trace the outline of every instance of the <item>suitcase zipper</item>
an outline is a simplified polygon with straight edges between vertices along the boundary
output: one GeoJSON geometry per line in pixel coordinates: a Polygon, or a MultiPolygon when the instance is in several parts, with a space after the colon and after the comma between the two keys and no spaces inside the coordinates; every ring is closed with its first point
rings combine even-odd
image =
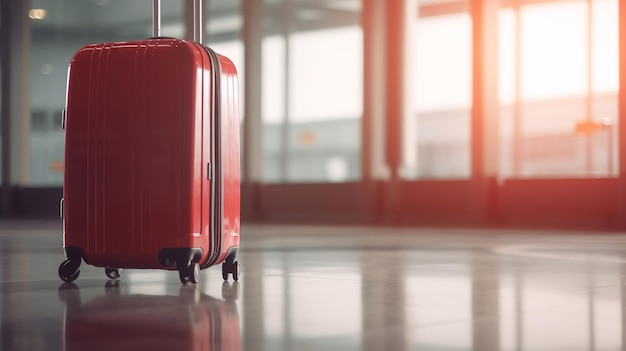
{"type": "Polygon", "coordinates": [[[217,54],[211,49],[205,45],[199,44],[208,54],[212,72],[212,98],[211,111],[213,115],[211,129],[212,134],[211,161],[208,166],[210,170],[207,175],[212,178],[211,187],[210,216],[211,225],[210,230],[211,251],[205,264],[200,267],[206,268],[212,265],[219,259],[219,255],[221,251],[222,238],[223,200],[223,195],[221,169],[222,162],[221,158],[220,117],[220,86],[221,70],[217,54]],[[212,175],[213,167],[217,170],[216,174],[212,175]]]}

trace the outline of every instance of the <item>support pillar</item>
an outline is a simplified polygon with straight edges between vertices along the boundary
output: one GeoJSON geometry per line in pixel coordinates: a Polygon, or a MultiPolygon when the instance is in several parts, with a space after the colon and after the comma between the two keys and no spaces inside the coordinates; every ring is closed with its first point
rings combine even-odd
{"type": "Polygon", "coordinates": [[[2,183],[0,193],[0,203],[3,218],[13,215],[13,191],[15,187],[28,185],[29,181],[30,147],[30,21],[28,14],[30,7],[30,0],[19,1],[1,0],[0,27],[1,95],[2,106],[0,111],[2,148],[2,183]]]}
{"type": "Polygon", "coordinates": [[[472,18],[473,40],[473,66],[472,99],[473,107],[471,117],[471,191],[470,203],[472,221],[478,224],[491,224],[497,219],[497,191],[499,179],[499,155],[498,98],[497,89],[498,55],[497,16],[499,5],[499,0],[470,0],[470,9],[472,18]]]}
{"type": "Polygon", "coordinates": [[[264,5],[262,1],[254,0],[244,0],[242,4],[243,14],[243,36],[245,52],[245,65],[246,79],[244,87],[245,103],[243,116],[242,155],[242,216],[245,220],[262,218],[260,200],[260,188],[263,172],[263,143],[262,98],[262,43],[264,31],[263,25],[264,13],[264,5]]]}
{"type": "Polygon", "coordinates": [[[626,228],[626,3],[619,1],[618,3],[619,21],[619,66],[618,115],[618,148],[619,190],[617,193],[619,197],[618,204],[616,226],[621,229],[626,228]]]}

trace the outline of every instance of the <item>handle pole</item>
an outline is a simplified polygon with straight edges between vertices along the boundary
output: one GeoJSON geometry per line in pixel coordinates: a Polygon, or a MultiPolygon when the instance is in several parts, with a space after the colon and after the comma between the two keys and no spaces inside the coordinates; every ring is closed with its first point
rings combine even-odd
{"type": "Polygon", "coordinates": [[[203,0],[194,0],[193,7],[194,17],[193,15],[194,21],[194,27],[193,40],[198,43],[202,43],[203,39],[204,25],[203,14],[203,10],[202,6],[203,4],[203,0]]]}
{"type": "Polygon", "coordinates": [[[161,1],[159,0],[153,0],[153,37],[160,37],[161,35],[161,1]]]}

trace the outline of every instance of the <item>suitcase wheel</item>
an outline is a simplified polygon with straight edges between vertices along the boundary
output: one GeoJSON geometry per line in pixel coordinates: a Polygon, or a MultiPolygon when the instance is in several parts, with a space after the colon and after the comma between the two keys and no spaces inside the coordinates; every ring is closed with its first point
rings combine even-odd
{"type": "Polygon", "coordinates": [[[233,277],[234,281],[239,281],[239,276],[240,266],[238,261],[233,261],[229,262],[228,260],[223,262],[222,267],[222,276],[224,281],[228,281],[228,276],[231,272],[233,277]]]}
{"type": "Polygon", "coordinates": [[[76,260],[77,259],[65,259],[60,265],[58,271],[59,276],[63,281],[67,282],[71,282],[77,279],[80,273],[80,269],[81,261],[80,259],[76,260]]]}
{"type": "Polygon", "coordinates": [[[238,261],[235,261],[233,264],[232,272],[233,278],[236,281],[240,280],[239,279],[239,270],[240,266],[238,261]]]}
{"type": "Polygon", "coordinates": [[[122,276],[123,269],[117,268],[105,268],[105,273],[108,278],[112,279],[116,279],[122,276]]]}
{"type": "Polygon", "coordinates": [[[186,264],[178,264],[179,276],[180,280],[182,284],[192,283],[193,284],[197,284],[199,280],[199,271],[200,269],[198,263],[194,262],[190,262],[186,264]]]}

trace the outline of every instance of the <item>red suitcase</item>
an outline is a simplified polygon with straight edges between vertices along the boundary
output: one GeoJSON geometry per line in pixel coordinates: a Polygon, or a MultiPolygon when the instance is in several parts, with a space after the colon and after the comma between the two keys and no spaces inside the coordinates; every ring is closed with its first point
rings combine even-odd
{"type": "Polygon", "coordinates": [[[155,38],[140,41],[93,44],[79,49],[72,58],[69,68],[64,126],[66,130],[64,196],[62,204],[65,261],[59,266],[59,277],[65,281],[73,281],[79,276],[81,259],[94,266],[105,267],[108,278],[119,278],[122,268],[178,269],[182,283],[197,283],[198,270],[221,263],[224,281],[230,273],[238,281],[239,271],[237,255],[239,245],[240,213],[239,120],[237,74],[235,67],[229,59],[198,43],[172,38],[155,38]]]}

